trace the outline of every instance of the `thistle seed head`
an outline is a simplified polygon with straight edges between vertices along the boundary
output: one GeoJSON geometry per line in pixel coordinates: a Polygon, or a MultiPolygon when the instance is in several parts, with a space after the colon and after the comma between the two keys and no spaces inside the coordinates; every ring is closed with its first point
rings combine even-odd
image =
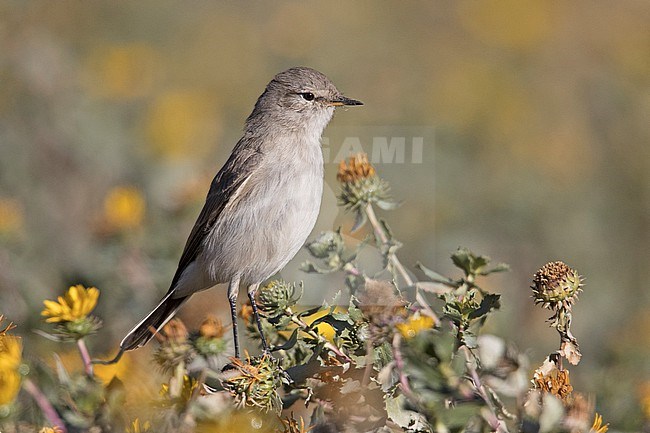
{"type": "Polygon", "coordinates": [[[533,278],[533,297],[536,304],[542,304],[542,307],[554,310],[560,307],[568,309],[576,302],[577,296],[582,290],[581,278],[577,271],[571,268],[562,261],[554,261],[546,264],[536,272],[533,278]]]}

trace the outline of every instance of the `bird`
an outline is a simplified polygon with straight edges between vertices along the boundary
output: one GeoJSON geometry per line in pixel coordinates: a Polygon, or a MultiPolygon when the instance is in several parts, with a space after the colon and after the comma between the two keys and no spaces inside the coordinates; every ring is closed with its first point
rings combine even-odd
{"type": "Polygon", "coordinates": [[[121,341],[117,360],[124,352],[144,346],[178,311],[193,294],[227,282],[227,297],[231,314],[235,357],[241,357],[237,326],[237,297],[241,286],[246,286],[264,352],[268,351],[255,300],[255,294],[261,284],[284,267],[302,247],[314,226],[320,210],[324,173],[321,137],[337,107],[364,105],[361,101],[345,97],[326,75],[310,67],[293,67],[274,76],[258,99],[252,112],[246,120],[243,133],[226,162],[213,179],[203,207],[189,235],[168,291],[156,306],[121,341]]]}

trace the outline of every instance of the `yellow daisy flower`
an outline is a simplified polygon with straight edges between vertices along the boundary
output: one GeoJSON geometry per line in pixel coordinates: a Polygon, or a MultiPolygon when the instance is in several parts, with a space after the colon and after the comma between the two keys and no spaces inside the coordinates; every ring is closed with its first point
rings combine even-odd
{"type": "Polygon", "coordinates": [[[95,308],[99,295],[99,290],[94,287],[85,288],[81,285],[71,286],[63,297],[59,296],[58,301],[44,300],[45,309],[41,313],[42,316],[47,317],[46,322],[72,322],[77,320],[86,318],[91,311],[95,308]]]}
{"type": "Polygon", "coordinates": [[[601,415],[597,413],[596,412],[594,421],[592,426],[590,430],[590,432],[597,433],[604,433],[608,432],[609,424],[607,424],[603,425],[603,419],[601,415]]]}
{"type": "Polygon", "coordinates": [[[400,333],[404,338],[412,338],[422,331],[433,328],[435,324],[435,320],[428,316],[415,313],[408,318],[405,322],[396,324],[396,327],[400,333]]]}
{"type": "Polygon", "coordinates": [[[126,433],[145,433],[151,431],[151,424],[148,420],[140,424],[140,420],[137,418],[132,422],[131,426],[126,428],[126,433]]]}
{"type": "Polygon", "coordinates": [[[0,335],[0,406],[11,403],[14,400],[20,389],[21,377],[18,371],[21,361],[22,346],[20,338],[14,336],[0,335]]]}
{"type": "Polygon", "coordinates": [[[55,426],[56,427],[45,427],[40,430],[39,433],[62,433],[62,431],[59,427],[55,426]]]}
{"type": "Polygon", "coordinates": [[[139,226],[144,218],[146,208],[146,204],[144,196],[138,188],[130,186],[118,186],[109,191],[104,200],[104,219],[110,230],[124,230],[133,229],[139,226]]]}

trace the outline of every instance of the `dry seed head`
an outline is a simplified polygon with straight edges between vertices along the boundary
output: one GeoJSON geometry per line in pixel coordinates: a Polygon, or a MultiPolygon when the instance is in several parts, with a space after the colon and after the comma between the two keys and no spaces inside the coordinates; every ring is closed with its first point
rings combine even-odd
{"type": "Polygon", "coordinates": [[[219,338],[223,336],[225,332],[225,328],[222,323],[220,319],[213,315],[209,315],[202,323],[199,328],[199,333],[202,337],[211,338],[219,338]]]}
{"type": "Polygon", "coordinates": [[[543,308],[554,309],[559,307],[570,308],[573,303],[577,300],[577,296],[582,290],[581,278],[577,271],[571,268],[562,261],[555,261],[546,264],[536,272],[533,278],[533,297],[536,304],[542,304],[543,308]]]}
{"type": "Polygon", "coordinates": [[[359,153],[350,157],[347,164],[344,159],[340,162],[337,175],[337,180],[342,183],[347,183],[369,178],[375,176],[376,174],[374,167],[369,163],[367,154],[363,153],[359,153]]]}
{"type": "Polygon", "coordinates": [[[240,406],[256,407],[266,412],[272,411],[278,414],[282,411],[282,401],[277,391],[282,385],[282,371],[277,360],[269,355],[263,355],[260,357],[248,358],[245,362],[239,359],[232,358],[232,364],[236,373],[231,377],[227,378],[222,381],[224,388],[230,392],[238,402],[240,406]]]}
{"type": "Polygon", "coordinates": [[[156,334],[158,338],[162,342],[167,341],[177,343],[182,343],[186,341],[188,337],[188,332],[186,327],[181,320],[177,318],[173,318],[164,326],[160,334],[156,334]]]}
{"type": "Polygon", "coordinates": [[[535,388],[554,395],[566,403],[569,396],[570,398],[573,388],[569,379],[569,370],[560,370],[554,360],[546,359],[542,365],[534,373],[533,379],[532,381],[535,388]]]}

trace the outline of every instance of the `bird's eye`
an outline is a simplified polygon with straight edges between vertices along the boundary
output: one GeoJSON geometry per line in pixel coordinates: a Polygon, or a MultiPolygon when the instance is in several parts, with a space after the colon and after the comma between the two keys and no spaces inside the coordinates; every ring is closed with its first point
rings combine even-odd
{"type": "Polygon", "coordinates": [[[302,96],[303,100],[304,99],[308,101],[313,101],[315,98],[314,94],[310,92],[304,92],[299,94],[302,96]]]}

